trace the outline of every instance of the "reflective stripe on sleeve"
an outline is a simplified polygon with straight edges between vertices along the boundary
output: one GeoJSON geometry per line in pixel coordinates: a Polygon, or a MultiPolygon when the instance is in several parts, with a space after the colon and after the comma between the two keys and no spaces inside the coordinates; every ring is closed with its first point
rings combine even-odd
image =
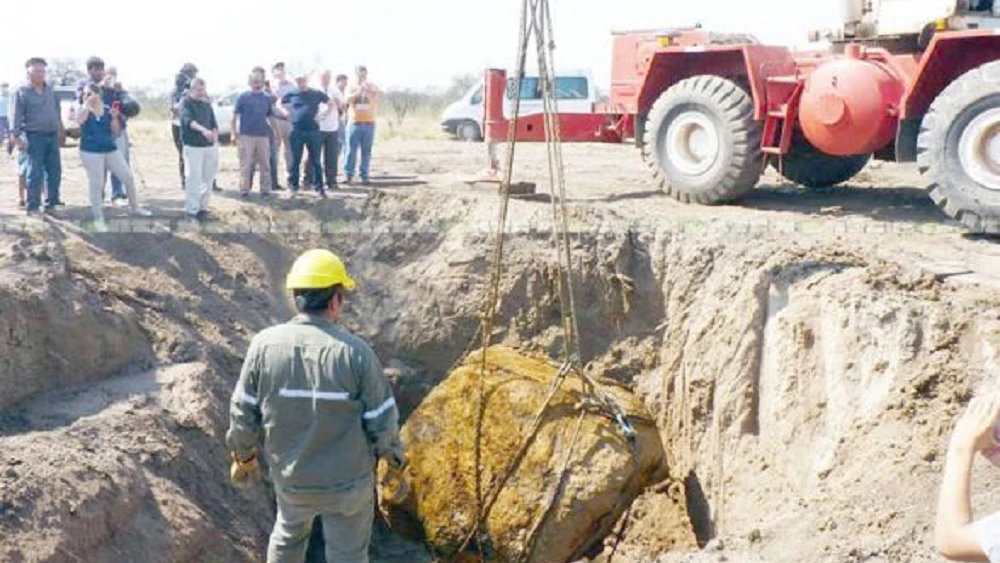
{"type": "Polygon", "coordinates": [[[311,390],[296,390],[283,388],[279,390],[279,395],[283,397],[294,398],[305,398],[335,401],[346,401],[350,399],[350,394],[345,392],[326,392],[311,390]]]}
{"type": "Polygon", "coordinates": [[[256,406],[258,403],[258,399],[252,395],[251,395],[244,391],[242,392],[241,401],[247,404],[256,406]]]}
{"type": "Polygon", "coordinates": [[[377,408],[373,410],[365,412],[362,417],[369,420],[377,418],[396,405],[394,397],[390,397],[390,398],[377,408]]]}

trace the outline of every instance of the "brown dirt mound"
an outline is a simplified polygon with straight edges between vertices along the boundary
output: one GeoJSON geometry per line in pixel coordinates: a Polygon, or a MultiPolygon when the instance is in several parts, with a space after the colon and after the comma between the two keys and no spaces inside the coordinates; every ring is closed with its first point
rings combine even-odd
{"type": "Polygon", "coordinates": [[[152,358],[152,352],[134,311],[101,293],[87,291],[74,282],[72,271],[60,245],[33,240],[27,235],[0,237],[0,245],[9,244],[9,258],[16,266],[0,273],[0,402],[0,410],[40,392],[100,379],[116,374],[129,367],[148,367],[152,358]]]}
{"type": "Polygon", "coordinates": [[[237,493],[220,478],[225,454],[217,427],[217,396],[227,383],[202,364],[182,364],[165,369],[117,379],[24,406],[21,415],[40,431],[5,438],[0,456],[0,560],[12,562],[60,562],[64,561],[173,563],[252,560],[261,548],[259,539],[266,536],[271,516],[265,489],[237,493]],[[263,507],[263,511],[245,510],[248,505],[263,507]]]}

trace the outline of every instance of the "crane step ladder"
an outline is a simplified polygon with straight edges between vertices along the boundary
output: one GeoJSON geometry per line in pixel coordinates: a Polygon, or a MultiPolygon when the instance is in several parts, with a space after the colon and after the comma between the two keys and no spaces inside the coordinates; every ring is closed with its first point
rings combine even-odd
{"type": "Polygon", "coordinates": [[[765,77],[765,97],[767,110],[764,117],[764,125],[761,143],[761,152],[768,156],[780,156],[789,153],[794,133],[795,117],[798,113],[799,103],[804,87],[804,82],[798,75],[778,75],[765,77]]]}

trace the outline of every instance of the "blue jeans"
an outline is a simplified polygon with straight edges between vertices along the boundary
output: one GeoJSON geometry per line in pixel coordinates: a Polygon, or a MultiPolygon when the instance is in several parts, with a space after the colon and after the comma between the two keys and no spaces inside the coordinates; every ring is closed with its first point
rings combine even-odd
{"type": "Polygon", "coordinates": [[[348,149],[346,139],[347,141],[347,124],[345,121],[341,121],[339,125],[338,134],[338,146],[341,153],[340,156],[342,160],[346,165],[346,154],[348,149]]]}
{"type": "MultiPolygon", "coordinates": [[[[111,199],[115,200],[128,199],[123,187],[122,182],[108,170],[106,175],[110,178],[111,188],[112,190],[111,199]]],[[[116,140],[118,150],[122,152],[126,163],[130,163],[130,150],[127,130],[124,130],[116,140]]]]}
{"type": "Polygon", "coordinates": [[[361,153],[360,176],[362,180],[367,181],[369,177],[370,163],[375,132],[375,123],[352,123],[350,128],[349,137],[349,146],[345,170],[345,175],[349,181],[355,174],[357,154],[359,149],[361,153]]]}
{"type": "Polygon", "coordinates": [[[27,145],[27,211],[37,211],[41,205],[41,190],[43,181],[47,181],[47,190],[46,207],[52,207],[59,202],[59,192],[62,171],[58,133],[26,132],[27,145]]]}
{"type": "Polygon", "coordinates": [[[289,187],[293,190],[299,189],[300,169],[304,149],[308,150],[312,169],[308,172],[310,178],[322,178],[321,157],[321,152],[322,139],[320,131],[304,131],[293,129],[290,136],[290,141],[292,157],[292,161],[289,165],[288,176],[289,187]]]}
{"type": "Polygon", "coordinates": [[[4,115],[0,115],[0,140],[6,140],[8,136],[9,132],[9,122],[8,117],[4,115]]]}

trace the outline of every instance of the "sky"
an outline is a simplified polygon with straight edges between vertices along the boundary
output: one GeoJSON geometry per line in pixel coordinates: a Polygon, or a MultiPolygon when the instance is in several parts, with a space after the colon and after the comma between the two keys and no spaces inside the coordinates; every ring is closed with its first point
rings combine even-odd
{"type": "MultiPolygon", "coordinates": [[[[373,0],[316,2],[308,15],[292,7],[295,1],[231,0],[133,0],[123,3],[88,4],[66,0],[38,0],[34,2],[14,2],[0,10],[0,76],[14,84],[23,79],[23,63],[29,56],[86,58],[96,54],[117,67],[124,85],[166,87],[183,62],[191,60],[199,67],[212,92],[222,92],[244,82],[250,68],[282,60],[314,71],[324,69],[347,73],[359,62],[368,65],[371,80],[383,87],[446,87],[456,75],[481,71],[489,66],[511,68],[516,54],[520,0],[373,0]]],[[[834,26],[831,20],[839,0],[550,0],[556,46],[555,69],[590,69],[599,85],[609,84],[612,30],[680,27],[698,22],[710,30],[752,32],[768,44],[804,44],[809,29],[834,26]]]]}

